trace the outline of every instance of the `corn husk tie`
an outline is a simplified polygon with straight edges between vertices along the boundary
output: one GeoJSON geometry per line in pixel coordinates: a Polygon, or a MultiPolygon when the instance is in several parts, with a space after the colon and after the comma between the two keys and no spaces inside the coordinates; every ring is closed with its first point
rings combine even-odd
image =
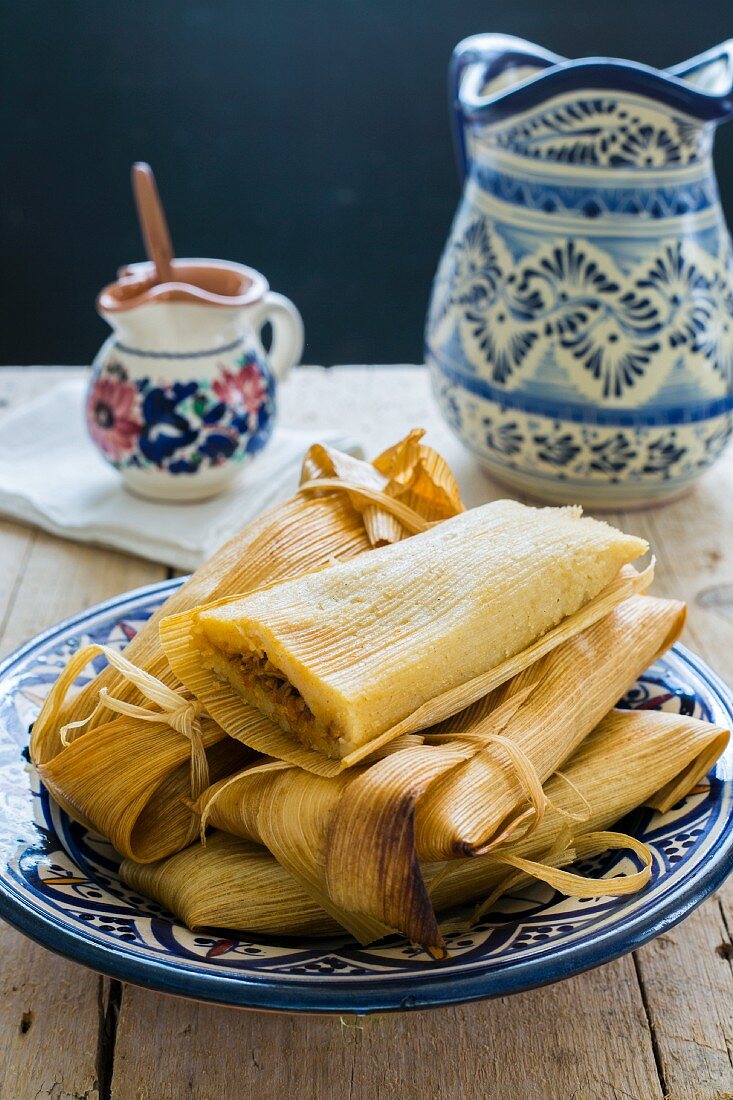
{"type": "Polygon", "coordinates": [[[323,445],[316,445],[311,448],[303,464],[300,491],[308,494],[327,488],[345,491],[353,507],[361,514],[371,545],[375,547],[402,540],[409,534],[425,530],[433,523],[454,516],[463,510],[459,489],[450,467],[438,453],[421,443],[425,430],[415,428],[405,438],[382,453],[370,464],[323,445]]]}
{"type": "Polygon", "coordinates": [[[334,489],[346,492],[355,504],[375,503],[396,518],[403,527],[411,534],[419,533],[429,530],[437,521],[429,522],[411,508],[382,490],[359,484],[353,481],[330,478],[303,482],[299,487],[298,492],[303,494],[326,489],[334,489]]]}
{"type": "Polygon", "coordinates": [[[55,718],[70,686],[85,667],[97,656],[103,656],[112,667],[139,690],[145,698],[156,704],[156,709],[131,703],[113,696],[106,687],[100,688],[98,704],[87,718],[65,723],[60,728],[61,742],[65,748],[90,724],[101,710],[105,709],[139,721],[165,724],[189,740],[191,748],[191,798],[196,799],[209,784],[209,769],[201,731],[201,717],[204,707],[197,701],[186,698],[143,670],[134,665],[121,654],[108,646],[93,644],[81,649],[73,656],[56,682],[50,695],[49,716],[55,718]]]}
{"type": "Polygon", "coordinates": [[[457,855],[480,855],[502,844],[518,827],[526,828],[532,814],[514,769],[508,768],[491,742],[491,737],[500,733],[522,749],[542,784],[560,767],[642,671],[674,642],[685,622],[684,604],[645,596],[633,596],[617,605],[608,615],[565,642],[498,691],[426,733],[428,743],[449,743],[455,737],[485,740],[468,763],[437,785],[421,803],[416,816],[417,845],[422,859],[437,860],[457,855]]]}
{"type": "MultiPolygon", "coordinates": [[[[644,843],[626,834],[613,831],[598,831],[575,837],[571,846],[555,856],[557,862],[552,861],[552,855],[544,860],[533,860],[510,854],[495,853],[493,858],[496,862],[516,869],[520,874],[520,878],[528,877],[542,881],[565,896],[581,898],[599,896],[598,890],[603,889],[603,896],[616,897],[623,896],[636,892],[646,886],[651,876],[652,854],[644,843]],[[562,870],[563,865],[607,851],[617,850],[631,850],[643,863],[642,869],[628,874],[604,880],[601,888],[598,879],[562,870]]],[[[470,920],[470,925],[476,923],[491,909],[500,896],[512,888],[506,882],[499,885],[475,910],[470,920]]]]}

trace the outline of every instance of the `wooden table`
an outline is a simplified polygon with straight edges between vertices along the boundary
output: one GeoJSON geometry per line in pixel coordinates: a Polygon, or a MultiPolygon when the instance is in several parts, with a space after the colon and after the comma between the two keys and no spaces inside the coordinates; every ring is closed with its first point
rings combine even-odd
{"type": "MultiPolygon", "coordinates": [[[[510,998],[433,1011],[352,1019],[269,1015],[194,1004],[112,981],[39,948],[8,927],[0,928],[0,1096],[3,1100],[168,1098],[282,1100],[410,1098],[452,1100],[583,1100],[733,1097],[733,889],[730,884],[677,927],[631,955],[563,983],[510,998]]],[[[691,608],[686,641],[733,684],[733,449],[690,496],[664,509],[610,517],[614,522],[649,539],[659,560],[656,593],[688,599],[691,608]]],[[[469,505],[502,495],[473,465],[436,416],[422,368],[300,368],[282,392],[283,422],[315,430],[334,424],[353,432],[373,453],[415,425],[423,425],[455,468],[469,505]]],[[[119,592],[166,576],[171,571],[138,559],[61,540],[14,524],[0,524],[0,644],[3,655],[57,620],[119,592]]],[[[0,400],[7,407],[27,399],[63,373],[60,367],[0,371],[0,400]]]]}

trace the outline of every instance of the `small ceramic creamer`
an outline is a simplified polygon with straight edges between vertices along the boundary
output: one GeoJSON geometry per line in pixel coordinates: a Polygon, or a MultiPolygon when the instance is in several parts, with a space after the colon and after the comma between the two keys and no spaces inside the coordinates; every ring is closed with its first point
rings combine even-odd
{"type": "Polygon", "coordinates": [[[127,487],[139,495],[166,500],[200,500],[225,490],[244,464],[266,445],[274,428],[277,384],[301,357],[304,330],[298,310],[286,297],[270,292],[265,277],[252,269],[236,263],[205,259],[172,260],[172,281],[156,283],[152,263],[133,264],[100,293],[96,307],[114,330],[95,359],[86,408],[88,429],[101,454],[120,472],[127,487]],[[261,328],[268,322],[272,325],[272,346],[267,354],[260,339],[261,328]]]}
{"type": "Polygon", "coordinates": [[[435,280],[426,331],[426,353],[438,402],[448,422],[494,477],[515,489],[552,502],[577,502],[599,507],[638,506],[674,497],[689,487],[722,451],[731,434],[733,401],[733,259],[713,169],[712,148],[715,125],[733,115],[733,40],[672,69],[658,71],[636,63],[600,58],[571,61],[503,34],[466,39],[454,52],[451,75],[457,151],[465,183],[463,197],[435,280]]]}

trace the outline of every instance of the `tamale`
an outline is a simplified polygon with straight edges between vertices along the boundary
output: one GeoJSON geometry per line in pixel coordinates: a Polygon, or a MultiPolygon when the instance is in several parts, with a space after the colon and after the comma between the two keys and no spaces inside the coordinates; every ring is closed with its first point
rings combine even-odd
{"type": "Polygon", "coordinates": [[[253,933],[283,936],[320,936],[343,932],[339,925],[300,887],[295,879],[263,848],[225,833],[215,832],[208,838],[206,846],[195,844],[166,859],[150,864],[141,864],[128,860],[121,865],[121,878],[134,890],[158,901],[175,914],[190,928],[215,927],[224,929],[241,928],[253,933]],[[239,921],[245,912],[247,921],[242,926],[239,921]]]}
{"type": "MultiPolygon", "coordinates": [[[[417,797],[436,776],[465,759],[469,750],[449,746],[425,748],[417,743],[390,753],[391,745],[380,750],[386,755],[378,762],[357,767],[332,778],[323,778],[281,761],[255,766],[211,787],[197,803],[203,825],[210,824],[245,839],[264,844],[275,857],[334,919],[364,943],[380,937],[392,929],[409,929],[414,938],[428,944],[439,936],[430,904],[411,888],[414,877],[419,877],[412,843],[411,810],[417,797]],[[385,877],[385,894],[389,902],[378,918],[353,906],[347,908],[333,903],[325,882],[325,856],[333,822],[342,799],[353,805],[352,789],[365,777],[370,778],[372,820],[376,815],[380,854],[359,864],[360,879],[377,862],[377,874],[385,877]]],[[[394,745],[413,740],[407,736],[394,745]]],[[[354,805],[358,817],[361,806],[354,805]]]]}
{"type": "MultiPolygon", "coordinates": [[[[161,723],[136,723],[133,719],[117,718],[72,742],[58,755],[38,768],[42,780],[65,811],[88,827],[108,838],[121,855],[142,862],[154,860],[189,843],[196,834],[197,823],[184,799],[191,798],[191,747],[184,737],[171,735],[171,728],[161,723]]],[[[206,777],[213,782],[236,771],[255,755],[231,738],[222,737],[219,727],[208,718],[201,721],[201,743],[206,755],[206,777]]]]}
{"type": "MultiPolygon", "coordinates": [[[[388,507],[393,498],[403,497],[409,510],[433,519],[437,505],[444,515],[459,513],[463,508],[456,484],[442,458],[419,442],[422,433],[416,431],[377,460],[383,468],[316,446],[306,457],[303,476],[311,487],[323,483],[316,497],[297,495],[238,533],[171,596],[128,645],[122,658],[95,645],[76,652],[52,689],[31,732],[31,756],[56,800],[75,818],[108,836],[122,853],[137,859],[155,860],[190,843],[197,831],[197,821],[180,799],[197,797],[210,782],[234,771],[253,755],[231,740],[185,692],[169,666],[159,640],[159,622],[163,616],[233,592],[240,593],[324,567],[370,549],[374,542],[358,509],[353,506],[345,490],[333,487],[334,462],[347,464],[350,492],[378,477],[388,507]],[[69,689],[91,659],[101,654],[111,662],[68,703],[69,689]],[[417,492],[391,478],[403,474],[408,463],[417,492]]],[[[377,526],[378,541],[406,534],[398,520],[385,532],[382,506],[371,504],[371,522],[377,526]]]]}
{"type": "Polygon", "coordinates": [[[417,806],[415,826],[417,849],[422,859],[434,860],[479,853],[500,842],[515,828],[532,824],[538,810],[528,805],[520,774],[501,743],[502,734],[521,750],[541,783],[564,762],[630,686],[680,636],[685,620],[684,603],[637,595],[618,605],[609,615],[555,649],[496,692],[428,731],[428,743],[452,743],[456,738],[467,737],[481,749],[471,759],[434,784],[417,806]],[[514,698],[516,707],[506,705],[514,698]]]}
{"type": "MultiPolygon", "coordinates": [[[[355,761],[379,739],[422,727],[419,712],[433,701],[451,698],[454,712],[498,685],[486,677],[506,666],[505,680],[516,671],[510,661],[581,611],[618,578],[620,569],[647,551],[646,542],[581,515],[578,509],[533,509],[512,501],[500,501],[466,512],[408,540],[391,544],[350,562],[249,595],[221,600],[161,621],[161,639],[174,672],[220,724],[235,736],[242,736],[232,719],[232,700],[252,705],[286,733],[290,741],[332,758],[355,761]],[[454,694],[468,684],[475,686],[474,698],[454,694]]],[[[281,751],[271,752],[307,766],[304,760],[281,751]]]]}
{"type": "Polygon", "coordinates": [[[486,850],[507,838],[517,827],[537,828],[547,807],[541,784],[565,760],[638,677],[675,640],[684,622],[684,604],[634,596],[582,633],[562,643],[499,691],[439,726],[425,731],[425,744],[413,761],[403,754],[358,776],[335,806],[324,860],[329,894],[343,910],[353,909],[382,923],[393,924],[395,908],[402,920],[401,929],[420,942],[439,946],[439,930],[417,859],[439,859],[486,850]],[[470,750],[464,762],[435,769],[428,757],[430,745],[470,750]],[[401,793],[398,834],[383,807],[388,796],[394,805],[401,793]],[[361,869],[357,880],[352,873],[355,862],[361,869]]]}
{"type": "MultiPolygon", "coordinates": [[[[722,728],[681,715],[650,711],[615,711],[606,717],[575,753],[562,772],[544,785],[549,807],[543,821],[532,834],[483,856],[422,864],[436,910],[442,911],[478,899],[492,900],[517,881],[515,869],[500,860],[506,856],[532,861],[541,874],[541,862],[558,849],[588,851],[581,841],[584,834],[606,830],[640,804],[663,808],[683,797],[700,782],[727,745],[729,734],[722,728]]],[[[261,847],[216,831],[203,846],[198,844],[167,859],[145,866],[125,860],[120,869],[122,879],[132,888],[157,900],[192,928],[205,926],[278,935],[334,935],[338,926],[287,871],[261,847]]],[[[612,878],[595,886],[587,879],[578,884],[565,884],[587,896],[611,895],[620,879],[612,878]]],[[[546,864],[552,882],[555,868],[546,864]]]]}
{"type": "MultiPolygon", "coordinates": [[[[508,882],[517,882],[515,874],[508,875],[502,856],[539,860],[562,846],[576,850],[578,837],[606,830],[642,804],[665,812],[692,791],[704,778],[728,745],[730,732],[722,727],[679,714],[642,710],[612,710],[572,756],[559,775],[553,776],[544,787],[549,808],[540,826],[528,836],[480,857],[424,865],[426,880],[433,884],[431,898],[438,909],[472,900],[490,890],[489,902],[498,897],[508,882]]],[[[594,896],[584,892],[576,896],[594,896]]]]}

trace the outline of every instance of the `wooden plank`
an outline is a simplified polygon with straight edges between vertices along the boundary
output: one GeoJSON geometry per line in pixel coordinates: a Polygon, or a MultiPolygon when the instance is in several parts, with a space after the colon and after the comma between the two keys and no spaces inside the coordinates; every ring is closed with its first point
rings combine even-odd
{"type": "Polygon", "coordinates": [[[643,1008],[631,958],[566,982],[512,998],[427,1012],[343,1019],[248,1013],[167,1000],[145,990],[126,989],[119,1022],[111,1100],[175,1100],[182,1095],[232,1100],[251,1094],[261,1100],[278,1100],[296,1093],[299,1100],[322,1100],[327,1097],[367,1100],[436,1097],[446,1100],[545,1100],[594,1097],[647,1100],[662,1096],[643,1008]]]}
{"type": "Polygon", "coordinates": [[[718,897],[709,900],[680,925],[640,949],[636,955],[643,993],[653,1031],[665,1094],[677,1100],[720,1100],[733,1097],[733,975],[730,958],[730,940],[718,897]]]}
{"type": "Polygon", "coordinates": [[[6,653],[53,623],[127,590],[165,578],[168,572],[165,568],[122,553],[73,543],[42,532],[37,532],[28,551],[22,576],[18,581],[12,612],[8,617],[0,645],[6,653]]]}
{"type": "MultiPolygon", "coordinates": [[[[108,1054],[104,1029],[107,984],[94,973],[31,944],[11,928],[0,923],[0,1047],[7,1055],[0,1063],[0,1098],[12,1100],[39,1095],[96,1099],[108,1054]]],[[[124,590],[165,576],[165,570],[122,554],[82,548],[41,533],[30,539],[29,549],[19,558],[17,540],[7,539],[4,532],[0,536],[0,575],[19,563],[6,613],[0,644],[2,655],[59,619],[124,590]]]]}
{"type": "Polygon", "coordinates": [[[97,1063],[102,979],[89,971],[42,950],[8,927],[0,924],[0,1050],[0,1097],[4,1100],[31,1100],[35,1097],[73,1098],[77,1100],[95,1100],[99,1096],[97,1063]]]}
{"type": "MultiPolygon", "coordinates": [[[[0,924],[0,1085],[2,1100],[23,1100],[42,1096],[96,1100],[104,1081],[107,1052],[103,1027],[108,1015],[110,984],[90,971],[41,949],[6,925],[0,924]]],[[[1,523],[0,532],[0,651],[3,655],[55,621],[125,589],[165,576],[165,570],[120,554],[80,547],[15,524],[1,523]]],[[[0,371],[0,400],[7,405],[13,400],[27,398],[38,385],[31,372],[23,372],[18,379],[0,371]]]]}
{"type": "MultiPolygon", "coordinates": [[[[679,926],[636,952],[639,980],[653,1033],[663,1088],[675,1100],[714,1100],[733,1096],[733,980],[731,938],[733,919],[726,920],[725,907],[733,916],[733,885],[729,880],[718,896],[710,899],[679,926]]],[[[707,661],[728,683],[733,683],[733,503],[733,452],[729,452],[721,464],[708,474],[695,492],[663,509],[618,516],[621,527],[647,537],[659,562],[654,591],[688,601],[689,612],[684,641],[707,661]]]]}

